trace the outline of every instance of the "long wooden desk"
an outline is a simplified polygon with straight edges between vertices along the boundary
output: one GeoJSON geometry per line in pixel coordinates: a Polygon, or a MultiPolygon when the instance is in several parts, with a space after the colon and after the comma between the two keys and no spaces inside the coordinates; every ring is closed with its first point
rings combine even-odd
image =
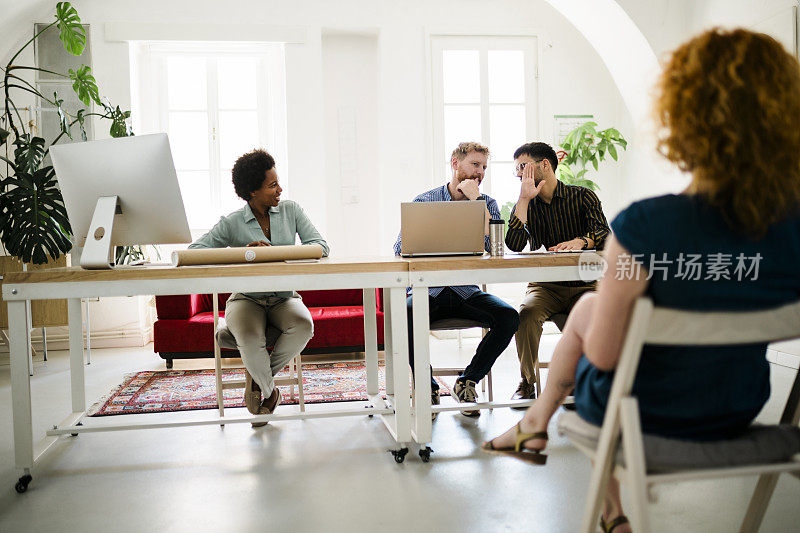
{"type": "Polygon", "coordinates": [[[503,257],[491,257],[487,255],[472,258],[454,257],[409,259],[409,284],[413,288],[412,299],[414,343],[414,404],[412,435],[417,443],[427,451],[432,433],[431,412],[465,409],[465,407],[482,409],[533,404],[533,401],[485,402],[431,407],[428,288],[436,286],[477,285],[484,283],[542,282],[598,279],[602,273],[602,258],[596,252],[582,252],[539,255],[527,254],[507,254],[503,257]]]}
{"type": "Polygon", "coordinates": [[[431,411],[459,410],[469,405],[480,409],[524,404],[529,402],[493,402],[432,407],[430,401],[430,374],[428,286],[587,279],[586,271],[579,275],[579,266],[586,258],[601,261],[594,252],[547,255],[508,255],[502,258],[425,258],[403,259],[396,257],[358,258],[326,258],[318,262],[292,262],[239,265],[171,267],[124,267],[113,270],[91,271],[75,267],[8,274],[2,288],[3,298],[8,304],[10,336],[13,426],[16,466],[25,472],[20,481],[26,490],[35,463],[60,436],[92,432],[194,425],[206,425],[320,417],[379,415],[396,441],[395,460],[402,462],[412,439],[428,450],[431,434],[431,411]],[[171,422],[119,424],[87,419],[82,344],[80,298],[156,294],[154,295],[362,288],[364,296],[367,386],[371,407],[367,409],[336,409],[310,413],[188,419],[171,422]],[[68,304],[72,414],[48,432],[47,437],[34,447],[32,431],[31,395],[27,356],[27,338],[29,331],[25,301],[67,298],[68,304]],[[377,329],[375,318],[375,288],[384,288],[386,375],[387,399],[382,399],[378,391],[377,329]],[[411,413],[405,287],[413,287],[413,313],[415,372],[414,409],[411,413]]]}
{"type": "Polygon", "coordinates": [[[102,271],[83,270],[77,267],[8,274],[1,290],[8,305],[10,344],[13,425],[16,466],[24,471],[16,489],[23,493],[30,481],[33,466],[61,435],[93,432],[178,426],[241,423],[255,421],[322,417],[379,415],[397,443],[395,458],[402,460],[410,441],[410,371],[407,363],[406,300],[405,290],[408,285],[408,262],[391,256],[372,258],[326,258],[317,262],[290,262],[238,265],[171,267],[161,266],[125,267],[102,271]],[[231,417],[206,417],[159,423],[140,422],[122,425],[86,418],[86,407],[80,298],[120,296],[328,289],[350,289],[363,288],[365,312],[365,347],[367,367],[367,386],[371,408],[326,410],[322,412],[231,417]],[[66,298],[68,308],[72,413],[58,425],[47,431],[47,437],[34,447],[32,430],[31,393],[27,357],[27,341],[29,330],[25,301],[30,300],[46,300],[66,298]],[[375,288],[383,288],[385,300],[385,337],[387,400],[381,398],[378,387],[377,332],[375,313],[375,288]]]}

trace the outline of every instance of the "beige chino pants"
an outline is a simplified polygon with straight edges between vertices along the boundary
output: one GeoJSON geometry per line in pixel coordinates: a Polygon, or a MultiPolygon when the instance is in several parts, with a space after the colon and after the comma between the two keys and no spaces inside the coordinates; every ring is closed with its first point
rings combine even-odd
{"type": "Polygon", "coordinates": [[[311,315],[299,296],[287,298],[278,297],[252,298],[239,293],[233,293],[226,303],[225,316],[227,326],[234,337],[244,365],[254,380],[260,387],[264,396],[268,398],[274,388],[274,376],[302,351],[313,335],[313,323],[311,315]],[[281,333],[275,342],[271,354],[267,349],[266,331],[268,326],[276,327],[281,333]]]}
{"type": "Polygon", "coordinates": [[[559,313],[568,314],[582,294],[596,289],[596,283],[577,287],[571,287],[550,282],[528,283],[526,295],[519,309],[520,324],[516,334],[516,342],[522,378],[530,384],[537,383],[535,369],[544,322],[554,315],[559,313]]]}

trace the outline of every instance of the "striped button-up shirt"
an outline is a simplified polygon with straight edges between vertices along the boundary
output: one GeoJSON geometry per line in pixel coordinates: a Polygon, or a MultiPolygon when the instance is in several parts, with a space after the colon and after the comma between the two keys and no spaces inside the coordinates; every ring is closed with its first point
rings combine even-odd
{"type": "MultiPolygon", "coordinates": [[[[446,183],[444,186],[433,189],[417,196],[413,201],[418,202],[449,201],[453,201],[446,183]]],[[[481,290],[475,285],[467,286],[452,286],[451,289],[458,295],[465,299],[481,290]]],[[[492,219],[500,219],[501,215],[496,201],[487,195],[483,194],[480,196],[485,200],[492,219]]],[[[445,287],[429,287],[429,293],[431,297],[437,296],[443,291],[445,287]]],[[[401,234],[399,234],[394,247],[394,251],[395,255],[400,255],[401,251],[401,234]]],[[[488,253],[490,249],[489,236],[485,236],[485,249],[488,253]]],[[[446,235],[442,235],[443,239],[447,238],[446,235]]],[[[410,294],[410,288],[407,292],[410,294]]]]}
{"type": "MultiPolygon", "coordinates": [[[[547,248],[580,237],[591,238],[594,242],[594,249],[602,249],[610,230],[599,199],[593,191],[584,187],[567,185],[558,181],[550,204],[537,197],[529,202],[527,213],[527,222],[523,224],[515,214],[515,207],[512,211],[505,240],[507,246],[514,251],[522,251],[529,242],[530,249],[535,250],[543,246],[547,248]]],[[[574,286],[586,285],[584,282],[562,282],[563,285],[574,286]]]]}

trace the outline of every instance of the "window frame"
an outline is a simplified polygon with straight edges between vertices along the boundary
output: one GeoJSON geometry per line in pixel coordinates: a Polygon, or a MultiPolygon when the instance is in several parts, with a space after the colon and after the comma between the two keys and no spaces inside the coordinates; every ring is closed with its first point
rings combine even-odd
{"type": "MultiPolygon", "coordinates": [[[[442,53],[446,50],[471,50],[479,52],[481,135],[480,141],[492,150],[490,131],[490,106],[520,105],[520,103],[490,103],[488,92],[488,52],[495,50],[521,50],[523,54],[524,73],[523,78],[527,82],[524,90],[525,120],[525,139],[520,139],[520,144],[539,138],[542,127],[541,107],[539,86],[540,48],[541,38],[534,32],[525,32],[517,35],[501,34],[454,34],[438,33],[428,33],[429,61],[429,73],[431,81],[430,108],[432,119],[430,146],[432,150],[431,165],[432,186],[450,180],[451,176],[446,170],[450,154],[453,148],[445,146],[444,131],[444,89],[442,53]]],[[[492,195],[492,164],[513,163],[512,154],[499,154],[492,152],[486,175],[487,179],[483,187],[487,194],[492,195]]]]}
{"type": "MultiPolygon", "coordinates": [[[[222,192],[223,180],[230,180],[230,175],[223,175],[220,159],[219,121],[221,109],[218,96],[218,60],[224,58],[256,58],[256,112],[258,128],[258,139],[254,139],[253,146],[266,147],[281,166],[281,186],[289,192],[291,182],[288,165],[288,137],[286,121],[286,85],[284,43],[214,43],[169,41],[171,42],[143,42],[136,53],[139,73],[142,77],[141,115],[139,122],[145,131],[168,131],[169,113],[183,111],[169,109],[167,67],[168,59],[174,57],[192,57],[205,59],[206,69],[206,109],[208,124],[207,136],[209,153],[208,164],[210,187],[210,202],[215,215],[224,216],[222,192]],[[149,88],[151,97],[146,95],[149,88]]],[[[207,232],[213,224],[214,215],[201,227],[190,226],[193,236],[207,232]]]]}

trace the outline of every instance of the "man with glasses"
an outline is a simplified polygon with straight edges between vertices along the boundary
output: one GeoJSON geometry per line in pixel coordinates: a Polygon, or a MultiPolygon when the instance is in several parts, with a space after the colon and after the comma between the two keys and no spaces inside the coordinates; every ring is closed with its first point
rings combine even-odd
{"type": "MultiPolygon", "coordinates": [[[[462,403],[477,401],[476,383],[486,376],[497,358],[507,346],[517,330],[519,323],[518,314],[513,308],[495,296],[483,292],[475,285],[429,288],[429,319],[431,323],[448,318],[470,319],[488,325],[490,330],[481,340],[471,361],[457,379],[453,389],[455,399],[462,403]]],[[[485,249],[489,252],[489,218],[501,219],[497,203],[494,199],[480,192],[479,187],[484,177],[489,155],[488,148],[476,142],[462,142],[451,154],[452,178],[448,183],[419,195],[413,201],[418,202],[481,200],[486,201],[485,238],[485,249]]],[[[408,342],[410,361],[413,370],[413,328],[408,326],[408,342]]],[[[432,404],[439,404],[438,383],[432,379],[432,404]]],[[[460,412],[467,417],[480,417],[480,411],[476,409],[465,409],[460,412]]],[[[412,324],[412,299],[410,293],[407,299],[408,324],[412,324]]],[[[396,255],[401,253],[401,234],[393,247],[396,255]]],[[[447,239],[447,234],[440,234],[441,239],[447,239]]]]}
{"type": "MultiPolygon", "coordinates": [[[[609,227],[598,198],[594,192],[584,187],[565,185],[555,177],[558,160],[554,149],[546,143],[533,142],[522,145],[514,152],[515,172],[521,183],[519,199],[510,216],[505,242],[511,250],[522,251],[529,242],[532,251],[544,246],[548,251],[566,251],[602,248],[609,233],[609,227]]],[[[512,399],[533,399],[537,396],[535,367],[544,322],[555,314],[568,314],[581,295],[596,288],[596,282],[571,281],[529,283],[525,297],[520,307],[520,327],[515,335],[522,379],[512,399]]]]}

